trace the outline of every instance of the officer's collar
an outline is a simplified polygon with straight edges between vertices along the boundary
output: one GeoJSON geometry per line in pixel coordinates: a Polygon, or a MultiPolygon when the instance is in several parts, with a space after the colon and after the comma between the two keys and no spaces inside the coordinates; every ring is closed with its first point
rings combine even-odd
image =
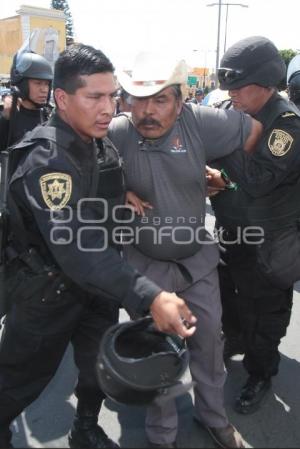
{"type": "Polygon", "coordinates": [[[65,131],[66,131],[71,134],[75,134],[74,130],[63,120],[61,118],[57,112],[54,112],[50,118],[48,123],[50,127],[51,126],[62,129],[65,131]]]}
{"type": "Polygon", "coordinates": [[[39,109],[31,109],[24,107],[21,103],[20,108],[20,112],[25,114],[28,115],[36,117],[36,116],[40,116],[41,110],[39,109]]]}
{"type": "Polygon", "coordinates": [[[253,115],[254,118],[262,123],[265,129],[267,125],[269,117],[273,115],[274,114],[270,114],[273,112],[274,104],[279,100],[282,98],[276,90],[273,94],[260,110],[258,113],[253,115]]]}
{"type": "Polygon", "coordinates": [[[93,145],[93,141],[91,138],[91,142],[88,143],[83,140],[82,139],[69,124],[62,119],[56,111],[51,117],[48,122],[49,126],[53,126],[62,130],[73,136],[74,140],[78,143],[81,142],[83,146],[88,147],[92,147],[93,145]]]}
{"type": "Polygon", "coordinates": [[[81,164],[85,161],[91,162],[94,160],[95,150],[95,144],[93,140],[89,143],[84,142],[71,126],[64,121],[56,112],[51,117],[48,122],[48,126],[53,127],[65,134],[66,138],[61,139],[60,143],[71,157],[75,157],[81,164]]]}

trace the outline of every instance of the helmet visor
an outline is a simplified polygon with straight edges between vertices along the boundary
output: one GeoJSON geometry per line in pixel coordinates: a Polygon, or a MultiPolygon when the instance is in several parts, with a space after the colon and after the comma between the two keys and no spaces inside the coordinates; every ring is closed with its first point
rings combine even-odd
{"type": "Polygon", "coordinates": [[[243,79],[244,75],[244,70],[240,69],[236,69],[220,67],[219,69],[218,67],[218,79],[221,84],[226,83],[226,85],[230,85],[230,84],[240,80],[243,79]]]}

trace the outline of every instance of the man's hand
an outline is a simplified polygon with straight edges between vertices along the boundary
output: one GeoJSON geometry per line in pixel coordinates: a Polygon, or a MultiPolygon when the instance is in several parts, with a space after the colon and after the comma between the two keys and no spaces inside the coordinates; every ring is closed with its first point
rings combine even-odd
{"type": "Polygon", "coordinates": [[[168,333],[174,333],[179,335],[184,338],[191,336],[195,332],[196,328],[194,325],[197,320],[185,303],[183,299],[179,298],[175,293],[170,293],[163,290],[154,300],[150,307],[150,309],[153,319],[158,330],[168,333]]]}
{"type": "MultiPolygon", "coordinates": [[[[3,107],[2,116],[7,120],[9,120],[11,115],[12,106],[13,98],[11,95],[6,95],[3,101],[3,107]]],[[[19,109],[21,103],[21,99],[18,99],[17,108],[19,109]]]]}
{"type": "Polygon", "coordinates": [[[131,191],[127,191],[126,194],[126,205],[127,205],[133,208],[133,209],[137,215],[145,216],[144,208],[153,209],[152,205],[148,202],[144,201],[137,196],[136,194],[131,191]]]}
{"type": "Polygon", "coordinates": [[[206,175],[207,185],[209,189],[209,191],[213,192],[217,192],[221,191],[225,189],[226,184],[224,180],[221,175],[221,171],[217,169],[214,169],[208,166],[206,166],[206,175]]]}

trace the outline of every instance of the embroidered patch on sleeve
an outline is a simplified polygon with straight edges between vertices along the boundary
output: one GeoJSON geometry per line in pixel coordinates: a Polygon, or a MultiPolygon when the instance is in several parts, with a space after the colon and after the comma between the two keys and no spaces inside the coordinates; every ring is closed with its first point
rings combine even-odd
{"type": "Polygon", "coordinates": [[[46,204],[50,210],[60,210],[66,206],[71,196],[72,190],[72,179],[70,175],[62,173],[52,173],[45,175],[41,176],[39,181],[41,189],[42,196],[46,204]]]}
{"type": "Polygon", "coordinates": [[[271,134],[268,141],[268,146],[271,152],[274,156],[284,156],[290,149],[294,140],[292,136],[288,133],[285,131],[278,129],[274,129],[271,134]]]}

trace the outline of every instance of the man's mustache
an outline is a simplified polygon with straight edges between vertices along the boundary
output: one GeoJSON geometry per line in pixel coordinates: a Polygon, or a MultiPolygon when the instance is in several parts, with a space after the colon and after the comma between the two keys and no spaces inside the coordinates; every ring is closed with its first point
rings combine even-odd
{"type": "Polygon", "coordinates": [[[151,118],[143,118],[145,119],[141,119],[138,123],[137,126],[154,126],[161,127],[161,124],[157,121],[151,118]]]}

